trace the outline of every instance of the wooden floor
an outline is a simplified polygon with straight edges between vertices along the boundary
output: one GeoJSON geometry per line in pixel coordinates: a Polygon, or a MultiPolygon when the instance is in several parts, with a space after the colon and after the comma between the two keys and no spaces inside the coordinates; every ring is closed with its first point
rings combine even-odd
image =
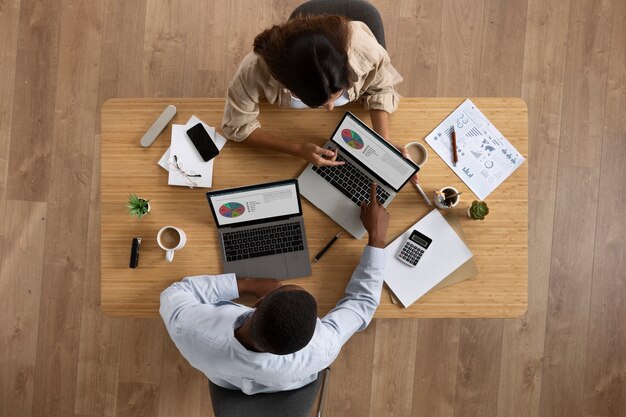
{"type": "MultiPolygon", "coordinates": [[[[520,96],[528,102],[530,123],[529,308],[525,317],[507,320],[378,320],[348,343],[333,367],[326,416],[582,416],[626,416],[626,174],[626,1],[622,0],[387,0],[374,2],[384,18],[389,53],[405,80],[399,91],[406,96],[520,96]]],[[[110,97],[220,97],[257,32],[286,18],[298,1],[116,0],[86,1],[0,0],[0,416],[211,416],[206,380],[180,357],[159,320],[111,319],[99,312],[99,108],[110,97]]]]}

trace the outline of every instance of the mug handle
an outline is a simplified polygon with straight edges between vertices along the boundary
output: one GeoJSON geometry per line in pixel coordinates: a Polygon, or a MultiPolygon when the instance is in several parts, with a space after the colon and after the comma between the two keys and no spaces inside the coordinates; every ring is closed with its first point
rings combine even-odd
{"type": "Polygon", "coordinates": [[[166,259],[168,262],[172,262],[174,257],[174,250],[167,250],[165,255],[166,259]]]}

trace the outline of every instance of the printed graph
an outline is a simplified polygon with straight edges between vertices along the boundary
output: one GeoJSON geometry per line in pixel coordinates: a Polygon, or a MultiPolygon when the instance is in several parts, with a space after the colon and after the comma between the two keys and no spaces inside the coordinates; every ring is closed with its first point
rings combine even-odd
{"type": "Polygon", "coordinates": [[[469,137],[482,137],[480,130],[476,127],[475,126],[466,132],[466,135],[469,137]]]}

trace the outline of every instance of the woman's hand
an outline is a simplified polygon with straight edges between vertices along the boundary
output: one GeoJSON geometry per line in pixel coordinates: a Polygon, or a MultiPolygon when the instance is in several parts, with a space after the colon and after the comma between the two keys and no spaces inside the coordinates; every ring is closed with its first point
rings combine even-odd
{"type": "MultiPolygon", "coordinates": [[[[400,151],[401,149],[402,154],[405,158],[414,162],[410,156],[409,152],[408,151],[405,147],[399,147],[400,151]]],[[[419,181],[418,172],[411,177],[410,182],[416,185],[420,182],[419,181]]]]}
{"type": "Polygon", "coordinates": [[[337,155],[337,150],[331,150],[320,147],[312,143],[306,143],[299,145],[298,155],[309,162],[318,167],[323,166],[335,166],[342,165],[345,163],[343,162],[336,161],[337,155]]]}

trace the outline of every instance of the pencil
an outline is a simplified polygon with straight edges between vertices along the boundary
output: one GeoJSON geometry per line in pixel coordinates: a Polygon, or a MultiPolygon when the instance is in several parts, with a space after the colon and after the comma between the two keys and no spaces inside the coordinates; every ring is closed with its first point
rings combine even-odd
{"type": "Polygon", "coordinates": [[[424,200],[428,205],[428,206],[432,206],[432,203],[419,184],[415,184],[416,187],[419,192],[424,200]]]}
{"type": "Polygon", "coordinates": [[[338,239],[342,232],[340,232],[332,238],[329,242],[314,258],[315,262],[319,260],[328,250],[336,241],[338,239]]]}
{"type": "Polygon", "coordinates": [[[453,166],[457,167],[456,166],[458,162],[457,147],[455,129],[453,125],[452,135],[452,139],[453,157],[453,166]]]}
{"type": "Polygon", "coordinates": [[[445,203],[446,201],[450,201],[450,203],[452,203],[452,199],[463,194],[463,192],[459,192],[445,197],[444,200],[444,204],[446,205],[450,205],[445,203]]]}

